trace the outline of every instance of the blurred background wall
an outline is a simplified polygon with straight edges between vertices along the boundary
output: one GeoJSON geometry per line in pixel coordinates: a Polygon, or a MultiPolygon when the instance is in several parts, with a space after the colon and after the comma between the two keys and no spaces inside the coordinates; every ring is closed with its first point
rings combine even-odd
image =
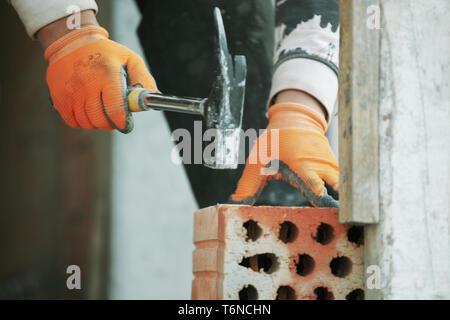
{"type": "MultiPolygon", "coordinates": [[[[12,7],[5,1],[0,1],[0,38],[2,42],[0,77],[0,106],[2,113],[0,120],[0,173],[1,179],[0,206],[0,298],[54,298],[58,299],[129,298],[155,299],[164,298],[190,298],[193,212],[196,208],[182,167],[172,164],[170,157],[172,145],[169,131],[162,114],[153,111],[135,116],[135,131],[128,135],[116,133],[78,130],[66,126],[51,109],[45,78],[46,63],[43,58],[43,51],[38,42],[30,40],[12,7]],[[68,290],[66,286],[66,267],[73,264],[81,267],[81,290],[68,290]]],[[[98,0],[100,11],[98,18],[101,24],[111,31],[111,38],[141,53],[135,30],[140,18],[133,0],[98,0]]]]}
{"type": "MultiPolygon", "coordinates": [[[[111,134],[103,132],[91,132],[72,129],[65,125],[51,109],[45,78],[46,63],[43,58],[43,51],[38,42],[30,40],[12,7],[5,1],[0,1],[0,38],[2,42],[0,95],[1,110],[0,125],[1,152],[0,163],[1,188],[0,199],[0,298],[77,298],[106,297],[109,265],[109,240],[111,172],[111,134]],[[66,286],[66,267],[74,264],[80,266],[82,274],[82,290],[69,291],[66,286]]],[[[105,9],[99,17],[106,26],[110,24],[110,4],[106,3],[105,9]]]]}
{"type": "MultiPolygon", "coordinates": [[[[112,169],[112,247],[110,297],[122,299],[134,298],[143,299],[189,299],[192,276],[192,251],[193,213],[197,208],[182,166],[173,164],[170,157],[173,146],[170,136],[170,132],[162,113],[155,111],[135,115],[135,127],[132,133],[125,135],[115,132],[112,141],[113,158],[112,169]]],[[[113,39],[125,45],[143,56],[136,32],[140,19],[140,14],[133,0],[112,0],[113,23],[111,30],[113,39]]],[[[151,60],[147,62],[151,70],[151,60]]]]}

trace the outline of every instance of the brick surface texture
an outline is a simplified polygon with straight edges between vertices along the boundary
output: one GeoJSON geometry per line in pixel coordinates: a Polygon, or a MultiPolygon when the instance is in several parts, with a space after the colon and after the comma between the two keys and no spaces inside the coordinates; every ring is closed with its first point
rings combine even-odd
{"type": "Polygon", "coordinates": [[[192,283],[192,299],[362,299],[364,295],[363,288],[363,231],[361,227],[343,225],[338,223],[338,209],[329,208],[257,207],[236,205],[218,205],[196,211],[194,218],[194,241],[196,248],[193,253],[193,267],[194,279],[192,283]]]}

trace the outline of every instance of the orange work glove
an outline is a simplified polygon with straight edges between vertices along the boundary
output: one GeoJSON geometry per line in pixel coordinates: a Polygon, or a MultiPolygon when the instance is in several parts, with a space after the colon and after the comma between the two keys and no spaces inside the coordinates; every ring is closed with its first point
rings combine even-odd
{"type": "Polygon", "coordinates": [[[125,134],[133,129],[133,122],[127,99],[127,86],[138,86],[157,91],[156,85],[143,60],[138,54],[119,44],[108,39],[108,32],[103,28],[96,26],[89,26],[71,32],[59,39],[48,47],[45,52],[45,57],[49,64],[47,72],[47,82],[54,107],[66,123],[75,128],[112,130],[117,129],[125,134]]]}
{"type": "Polygon", "coordinates": [[[249,156],[242,176],[235,192],[231,197],[232,203],[254,204],[269,179],[273,178],[285,180],[301,191],[314,207],[338,207],[338,201],[329,195],[325,186],[325,182],[332,188],[330,193],[337,198],[338,183],[338,164],[325,135],[327,124],[323,116],[312,109],[299,104],[289,103],[282,103],[271,106],[268,113],[269,121],[267,129],[258,139],[249,156]],[[278,171],[264,174],[270,165],[275,171],[278,165],[278,171]],[[275,133],[278,132],[278,139],[275,133]]]}

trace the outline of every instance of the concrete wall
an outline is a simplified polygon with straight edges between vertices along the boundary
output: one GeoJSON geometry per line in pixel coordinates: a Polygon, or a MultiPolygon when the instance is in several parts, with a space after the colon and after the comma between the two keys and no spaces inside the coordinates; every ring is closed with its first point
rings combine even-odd
{"type": "Polygon", "coordinates": [[[366,265],[379,265],[381,269],[381,290],[367,290],[367,297],[373,299],[450,299],[450,213],[449,208],[450,180],[450,74],[449,66],[450,46],[449,38],[450,22],[448,18],[450,3],[446,0],[402,0],[381,0],[382,22],[381,26],[380,81],[379,154],[380,158],[380,224],[366,227],[366,265]]]}
{"type": "MultiPolygon", "coordinates": [[[[196,208],[183,168],[171,162],[170,155],[173,145],[170,138],[170,133],[162,114],[154,111],[134,115],[135,127],[133,133],[126,135],[118,133],[113,134],[112,230],[112,248],[110,297],[114,299],[189,299],[192,276],[192,250],[193,214],[196,208]]],[[[112,35],[113,39],[142,54],[135,30],[141,18],[133,0],[117,0],[113,2],[113,22],[112,35]]]]}

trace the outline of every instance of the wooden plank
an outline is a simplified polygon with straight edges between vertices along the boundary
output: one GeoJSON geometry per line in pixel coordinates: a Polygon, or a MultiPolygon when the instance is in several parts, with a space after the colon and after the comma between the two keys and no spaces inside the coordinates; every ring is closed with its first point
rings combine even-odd
{"type": "Polygon", "coordinates": [[[369,224],[377,223],[379,219],[379,175],[378,132],[379,54],[379,30],[368,27],[368,19],[373,19],[369,8],[379,8],[379,0],[340,0],[340,64],[339,87],[339,151],[340,173],[340,223],[369,224]]]}

